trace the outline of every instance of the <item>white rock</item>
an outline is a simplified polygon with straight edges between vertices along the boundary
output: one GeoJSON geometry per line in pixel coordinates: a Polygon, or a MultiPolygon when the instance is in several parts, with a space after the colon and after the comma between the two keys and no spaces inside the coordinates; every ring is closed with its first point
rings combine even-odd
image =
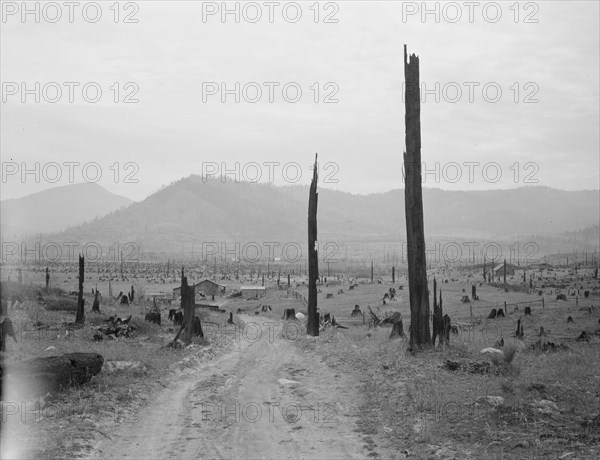
{"type": "Polygon", "coordinates": [[[147,369],[144,364],[140,362],[124,361],[108,361],[103,364],[102,371],[108,373],[112,373],[120,371],[135,371],[143,373],[147,373],[147,369]]]}
{"type": "Polygon", "coordinates": [[[559,410],[557,404],[551,401],[547,400],[540,400],[533,403],[532,402],[532,406],[537,407],[539,411],[543,413],[547,413],[558,412],[559,410]]]}
{"type": "Polygon", "coordinates": [[[499,354],[503,354],[503,351],[500,350],[495,348],[485,348],[480,351],[481,354],[494,353],[499,354]]]}
{"type": "Polygon", "coordinates": [[[291,380],[285,379],[278,379],[278,383],[282,386],[289,386],[299,384],[299,382],[291,380]]]}
{"type": "Polygon", "coordinates": [[[487,396],[487,400],[489,404],[495,407],[502,405],[504,402],[504,398],[501,396],[487,396]]]}
{"type": "Polygon", "coordinates": [[[54,346],[49,346],[44,350],[47,351],[54,350],[57,348],[54,346]]]}
{"type": "Polygon", "coordinates": [[[305,315],[303,313],[299,312],[297,313],[295,314],[297,315],[295,315],[297,319],[304,319],[305,317],[305,315]]]}
{"type": "Polygon", "coordinates": [[[501,396],[480,396],[475,402],[476,407],[480,404],[486,404],[494,407],[498,407],[504,403],[504,398],[501,396]]]}

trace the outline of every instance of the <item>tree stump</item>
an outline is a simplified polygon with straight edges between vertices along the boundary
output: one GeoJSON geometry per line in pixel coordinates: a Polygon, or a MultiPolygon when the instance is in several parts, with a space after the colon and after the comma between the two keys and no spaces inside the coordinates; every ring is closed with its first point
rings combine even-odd
{"type": "Polygon", "coordinates": [[[182,334],[182,340],[185,345],[189,345],[191,342],[194,335],[203,337],[200,321],[195,322],[195,286],[189,286],[182,267],[181,280],[181,307],[184,311],[183,320],[181,327],[173,341],[174,344],[182,334]]]}
{"type": "Polygon", "coordinates": [[[282,319],[287,320],[296,320],[296,316],[295,309],[291,308],[293,309],[286,309],[284,310],[282,319]]]}
{"type": "Polygon", "coordinates": [[[12,323],[8,316],[0,316],[0,352],[4,352],[6,349],[6,337],[12,336],[15,342],[17,341],[12,323]]]}
{"type": "Polygon", "coordinates": [[[84,263],[84,257],[79,254],[79,276],[78,283],[79,281],[78,300],[78,305],[76,313],[76,318],[75,322],[78,323],[83,324],[85,320],[84,304],[83,291],[84,278],[85,274],[84,263]]]}
{"type": "Polygon", "coordinates": [[[98,290],[95,291],[94,299],[92,307],[92,312],[95,313],[100,313],[100,305],[98,295],[99,297],[98,290]]]}
{"type": "Polygon", "coordinates": [[[393,322],[392,330],[389,339],[392,339],[404,337],[403,323],[401,318],[393,322]]]}

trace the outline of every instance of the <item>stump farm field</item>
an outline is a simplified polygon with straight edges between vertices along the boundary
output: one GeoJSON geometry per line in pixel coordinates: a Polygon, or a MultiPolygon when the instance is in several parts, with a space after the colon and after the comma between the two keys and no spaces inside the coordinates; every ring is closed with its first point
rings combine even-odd
{"type": "Polygon", "coordinates": [[[600,460],[600,445],[600,5],[598,1],[455,2],[451,1],[161,1],[67,2],[2,0],[0,139],[0,459],[261,460],[600,460]]]}
{"type": "Polygon", "coordinates": [[[137,295],[128,306],[108,297],[108,277],[90,270],[85,281],[85,326],[75,327],[70,291],[77,291],[76,267],[52,274],[50,292],[45,292],[43,271],[24,271],[21,286],[14,271],[2,281],[2,299],[7,303],[16,339],[7,336],[4,357],[7,366],[31,358],[74,352],[99,353],[104,359],[102,370],[83,384],[41,394],[28,394],[25,388],[5,388],[2,418],[2,457],[58,458],[68,455],[108,458],[177,458],[252,457],[281,458],[294,446],[302,456],[314,458],[596,458],[600,453],[600,299],[593,269],[579,269],[577,276],[566,269],[548,273],[528,270],[536,278],[531,289],[516,274],[505,289],[481,281],[481,272],[467,268],[432,272],[442,293],[444,311],[456,328],[450,333],[449,344],[416,354],[409,352],[407,335],[410,321],[406,275],[401,273],[393,286],[389,278],[371,281],[335,275],[317,286],[319,314],[331,314],[339,328],[325,324],[318,337],[306,336],[306,278],[292,278],[290,288],[267,277],[265,296],[253,300],[230,295],[248,281],[224,280],[225,295],[215,297],[214,308],[196,308],[205,335],[184,348],[168,347],[179,328],[168,319],[169,309],[179,307],[160,300],[157,307],[147,294],[170,293],[177,285],[175,278],[156,281],[129,273],[110,281],[114,295],[136,286],[137,295]],[[98,332],[113,315],[129,320],[134,329],[126,336],[98,338],[98,332]],[[375,326],[368,308],[381,319],[399,311],[405,336],[390,340],[391,324],[375,326]],[[91,313],[92,287],[103,293],[99,313],[91,313]],[[161,325],[143,321],[147,312],[159,308],[161,325]],[[282,321],[283,310],[292,308],[301,319],[282,321]],[[492,308],[504,310],[506,316],[487,319],[492,308]],[[517,321],[523,324],[524,337],[516,337],[517,321]],[[485,348],[497,348],[501,353],[480,353],[485,348]],[[364,315],[351,316],[356,304],[364,315]],[[479,300],[470,298],[474,284],[479,300]],[[393,287],[394,299],[383,298],[393,287]],[[567,300],[556,300],[558,293],[565,293],[567,300]],[[465,294],[471,302],[460,302],[465,294]]]}

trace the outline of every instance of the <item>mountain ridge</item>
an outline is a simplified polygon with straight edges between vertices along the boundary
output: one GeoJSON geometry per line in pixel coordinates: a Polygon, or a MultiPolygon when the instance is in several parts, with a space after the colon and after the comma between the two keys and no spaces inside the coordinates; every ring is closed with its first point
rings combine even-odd
{"type": "Polygon", "coordinates": [[[42,233],[46,234],[61,231],[85,221],[102,216],[133,203],[129,198],[110,192],[96,183],[83,182],[55,187],[18,198],[7,199],[0,201],[1,231],[3,239],[42,233]]]}
{"type": "MultiPolygon", "coordinates": [[[[275,186],[271,184],[238,182],[192,175],[174,182],[141,201],[131,203],[128,207],[58,233],[53,237],[63,240],[110,242],[115,241],[140,241],[148,250],[168,252],[181,249],[182,245],[211,241],[295,241],[305,243],[306,235],[308,185],[275,186]]],[[[600,218],[599,191],[563,191],[543,186],[535,186],[512,189],[484,191],[451,191],[434,188],[423,188],[425,231],[428,237],[439,235],[490,239],[529,234],[552,235],[597,225],[600,218]]],[[[362,195],[320,187],[318,219],[320,239],[370,240],[381,241],[403,239],[405,234],[403,188],[381,193],[362,195]]]]}

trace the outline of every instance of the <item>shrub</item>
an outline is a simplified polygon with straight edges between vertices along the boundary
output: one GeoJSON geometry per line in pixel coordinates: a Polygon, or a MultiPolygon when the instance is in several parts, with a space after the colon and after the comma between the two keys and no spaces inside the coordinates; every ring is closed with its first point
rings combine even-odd
{"type": "Polygon", "coordinates": [[[45,299],[46,304],[45,307],[47,311],[56,311],[77,312],[77,300],[69,297],[59,296],[50,296],[45,299]]]}

